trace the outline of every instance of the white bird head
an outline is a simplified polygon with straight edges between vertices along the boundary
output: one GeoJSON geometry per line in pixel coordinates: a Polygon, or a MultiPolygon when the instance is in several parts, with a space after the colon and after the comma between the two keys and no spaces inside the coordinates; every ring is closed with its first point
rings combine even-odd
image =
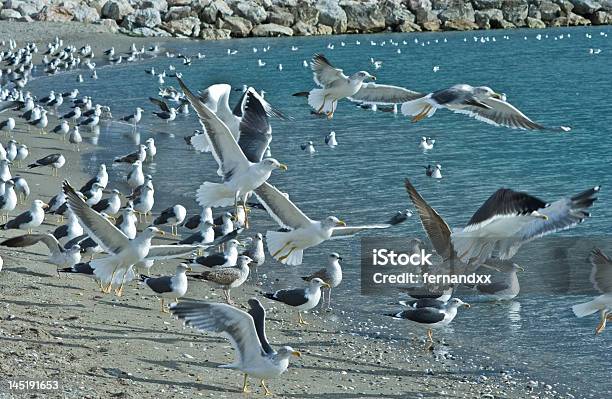
{"type": "Polygon", "coordinates": [[[161,230],[156,227],[150,226],[151,227],[147,227],[143,232],[143,234],[147,237],[153,237],[156,235],[160,235],[162,236],[166,234],[161,230]]]}
{"type": "Polygon", "coordinates": [[[176,274],[183,274],[187,272],[191,272],[192,270],[192,269],[189,264],[184,263],[180,263],[176,268],[176,274]]]}
{"type": "Polygon", "coordinates": [[[277,357],[278,357],[282,359],[287,359],[291,356],[301,357],[301,353],[300,352],[295,350],[290,346],[284,346],[280,348],[279,348],[277,352],[277,357]]]}
{"type": "Polygon", "coordinates": [[[342,258],[338,253],[334,252],[329,255],[329,259],[330,263],[331,263],[342,260],[342,258]]]}
{"type": "Polygon", "coordinates": [[[32,208],[38,208],[47,209],[48,207],[48,205],[41,200],[35,199],[32,204],[32,208]]]}
{"type": "Polygon", "coordinates": [[[470,308],[471,305],[462,301],[461,299],[457,298],[453,298],[449,300],[448,304],[450,307],[454,307],[457,308],[461,306],[463,306],[467,308],[470,308]]]}
{"type": "Polygon", "coordinates": [[[323,281],[322,279],[318,278],[313,278],[310,282],[309,284],[311,288],[317,289],[322,287],[326,288],[330,288],[329,284],[323,281]]]}
{"type": "Polygon", "coordinates": [[[489,98],[493,98],[501,100],[503,100],[505,96],[494,91],[489,87],[485,86],[474,87],[474,95],[478,98],[482,99],[489,98]]]}
{"type": "Polygon", "coordinates": [[[360,72],[356,72],[351,78],[363,81],[364,81],[368,79],[375,81],[376,79],[377,78],[369,73],[370,72],[364,71],[358,71],[360,72]]]}
{"type": "Polygon", "coordinates": [[[249,265],[253,260],[249,257],[245,255],[242,255],[238,257],[237,262],[238,266],[240,266],[240,267],[249,265]]]}
{"type": "Polygon", "coordinates": [[[237,240],[233,239],[231,240],[229,240],[227,244],[228,244],[228,248],[236,248],[238,247],[240,243],[237,240]]]}
{"type": "Polygon", "coordinates": [[[323,225],[326,227],[331,228],[335,227],[346,226],[346,223],[343,221],[334,216],[329,216],[323,221],[323,225]]]}
{"type": "Polygon", "coordinates": [[[262,164],[271,170],[275,169],[279,169],[285,171],[288,169],[287,165],[281,163],[275,159],[273,158],[266,158],[261,161],[262,164]]]}

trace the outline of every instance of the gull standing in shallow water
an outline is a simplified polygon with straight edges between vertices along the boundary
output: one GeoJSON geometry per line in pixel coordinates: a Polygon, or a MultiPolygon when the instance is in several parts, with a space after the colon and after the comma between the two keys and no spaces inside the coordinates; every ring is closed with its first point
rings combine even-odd
{"type": "Polygon", "coordinates": [[[466,114],[486,123],[498,126],[503,126],[515,129],[534,130],[553,130],[570,131],[569,127],[562,126],[557,128],[549,128],[534,122],[507,101],[505,95],[494,92],[491,88],[484,86],[475,87],[465,84],[459,84],[446,89],[440,90],[403,103],[401,107],[402,114],[412,117],[412,122],[417,122],[427,117],[433,116],[437,109],[445,108],[453,112],[466,114]]]}
{"type": "Polygon", "coordinates": [[[171,259],[187,255],[197,250],[198,246],[186,245],[151,245],[152,238],[157,234],[164,234],[160,230],[154,227],[149,227],[133,239],[129,239],[126,235],[103,216],[89,207],[68,182],[64,180],[63,187],[69,208],[74,212],[87,234],[104,250],[109,253],[107,257],[91,261],[91,266],[96,276],[104,287],[104,292],[109,293],[113,287],[117,285],[116,292],[118,296],[122,295],[124,284],[134,278],[133,265],[145,260],[152,260],[171,259]]]}
{"type": "Polygon", "coordinates": [[[315,54],[310,64],[312,70],[315,83],[321,87],[313,89],[308,92],[303,92],[292,94],[295,96],[308,97],[308,104],[319,114],[325,113],[328,118],[332,118],[337,106],[338,101],[345,98],[355,102],[374,104],[389,104],[404,103],[424,95],[401,87],[371,83],[363,83],[367,79],[376,80],[376,78],[366,71],[360,71],[348,76],[343,73],[342,69],[335,68],[322,54],[315,54]]]}
{"type": "Polygon", "coordinates": [[[170,309],[171,313],[188,325],[201,331],[221,334],[229,339],[235,351],[235,362],[219,367],[239,370],[244,373],[243,392],[248,394],[248,377],[250,376],[260,379],[260,383],[267,396],[272,394],[265,383],[265,380],[278,377],[287,370],[290,356],[302,356],[299,352],[288,346],[284,346],[275,351],[270,347],[265,334],[265,311],[257,299],[252,299],[248,302],[251,306],[250,314],[227,304],[200,302],[185,302],[171,305],[170,309]]]}
{"type": "Polygon", "coordinates": [[[212,149],[212,153],[223,174],[223,183],[204,182],[197,191],[197,200],[202,207],[213,207],[234,205],[237,214],[238,203],[241,199],[245,207],[248,196],[252,191],[267,181],[274,169],[287,170],[286,165],[279,163],[276,159],[267,158],[257,162],[250,161],[236,141],[225,124],[195,96],[191,92],[179,78],[180,84],[187,98],[196,111],[212,149]]]}
{"type": "Polygon", "coordinates": [[[596,290],[603,294],[588,302],[575,305],[572,308],[575,315],[580,318],[594,313],[600,310],[600,322],[595,331],[596,335],[600,333],[605,329],[607,321],[612,321],[612,260],[604,253],[599,249],[594,249],[589,259],[592,265],[592,270],[590,276],[590,280],[596,290]]]}

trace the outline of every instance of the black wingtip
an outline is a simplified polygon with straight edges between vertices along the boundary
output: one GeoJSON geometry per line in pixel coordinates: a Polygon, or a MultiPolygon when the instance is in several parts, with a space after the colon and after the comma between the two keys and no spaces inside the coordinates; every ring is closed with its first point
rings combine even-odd
{"type": "Polygon", "coordinates": [[[139,278],[141,282],[144,282],[151,277],[148,276],[143,274],[140,274],[139,278]]]}
{"type": "Polygon", "coordinates": [[[305,91],[306,92],[299,92],[292,94],[292,96],[299,97],[307,97],[309,96],[309,92],[305,91]]]}

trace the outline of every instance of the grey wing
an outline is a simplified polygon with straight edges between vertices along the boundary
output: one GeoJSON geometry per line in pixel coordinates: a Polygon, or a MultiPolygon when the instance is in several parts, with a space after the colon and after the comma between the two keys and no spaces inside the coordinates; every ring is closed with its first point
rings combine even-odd
{"type": "Polygon", "coordinates": [[[449,106],[450,111],[467,114],[481,121],[497,126],[503,126],[515,129],[532,130],[544,130],[548,128],[533,121],[511,104],[505,101],[492,98],[488,98],[480,100],[486,107],[475,105],[455,105],[449,106]]]}
{"type": "Polygon", "coordinates": [[[13,219],[6,223],[6,228],[10,229],[13,228],[17,228],[21,225],[29,222],[32,221],[32,216],[30,212],[29,211],[25,211],[13,219]]]}
{"type": "Polygon", "coordinates": [[[373,224],[371,225],[354,226],[340,227],[334,227],[332,231],[332,235],[331,239],[335,239],[346,238],[350,237],[360,232],[367,230],[380,229],[384,229],[388,228],[392,226],[391,224],[373,224]]]}
{"type": "Polygon", "coordinates": [[[417,99],[423,97],[425,94],[417,92],[401,87],[390,85],[385,85],[373,83],[364,83],[359,91],[348,99],[355,102],[361,102],[371,104],[398,104],[417,99]]]}
{"type": "Polygon", "coordinates": [[[243,115],[239,126],[240,134],[238,144],[249,161],[256,163],[261,161],[272,139],[272,130],[269,121],[268,113],[259,98],[254,95],[250,88],[246,93],[246,98],[243,115]]]}
{"type": "Polygon", "coordinates": [[[298,289],[293,289],[281,290],[277,291],[273,294],[271,298],[279,301],[291,306],[299,306],[304,304],[309,301],[306,295],[306,289],[302,288],[298,289]]]}
{"type": "Polygon", "coordinates": [[[196,245],[152,245],[150,248],[145,260],[157,260],[172,259],[192,254],[193,252],[198,250],[199,247],[196,245]]]}
{"type": "Polygon", "coordinates": [[[399,318],[406,319],[416,322],[424,324],[434,324],[441,321],[445,319],[445,314],[438,309],[434,308],[424,307],[426,308],[408,309],[402,312],[398,316],[399,318]]]}
{"type": "Polygon", "coordinates": [[[282,227],[293,229],[309,226],[312,222],[295,204],[291,202],[287,196],[271,184],[265,182],[254,191],[259,201],[274,220],[282,227]]]}
{"type": "Polygon", "coordinates": [[[21,102],[19,101],[0,101],[0,113],[7,110],[16,108],[17,107],[21,105],[21,102]]]}
{"type": "Polygon", "coordinates": [[[182,302],[180,303],[171,305],[170,309],[173,315],[184,321],[185,325],[191,326],[201,331],[216,333],[222,334],[228,338],[236,352],[236,358],[234,364],[249,364],[265,354],[258,338],[253,318],[247,313],[241,310],[226,304],[217,303],[195,302],[182,302]]]}
{"type": "Polygon", "coordinates": [[[599,249],[594,249],[590,257],[590,261],[593,266],[590,276],[590,280],[594,287],[594,288],[603,293],[612,293],[612,260],[604,253],[599,249]]]}
{"type": "Polygon", "coordinates": [[[265,331],[265,322],[266,312],[260,301],[255,298],[248,299],[248,302],[250,309],[248,312],[251,316],[253,318],[258,338],[263,349],[267,354],[273,354],[274,351],[269,344],[265,331]]]}
{"type": "Polygon", "coordinates": [[[159,294],[163,293],[172,292],[172,276],[161,276],[163,277],[151,278],[147,278],[144,283],[155,292],[159,294]]]}
{"type": "Polygon", "coordinates": [[[170,112],[170,108],[168,106],[164,101],[151,97],[149,97],[150,102],[158,106],[163,112],[167,112],[168,113],[170,112]]]}
{"type": "Polygon", "coordinates": [[[333,67],[323,54],[315,54],[310,64],[313,72],[313,78],[316,84],[322,87],[326,87],[332,84],[339,79],[347,80],[349,78],[341,71],[343,70],[333,67]]]}
{"type": "Polygon", "coordinates": [[[53,235],[49,234],[27,234],[8,239],[0,243],[1,246],[12,247],[27,247],[35,244],[39,242],[43,242],[48,248],[53,255],[61,253],[61,248],[59,242],[53,235]]]}
{"type": "Polygon", "coordinates": [[[62,154],[56,153],[55,154],[51,154],[47,156],[36,161],[37,164],[45,166],[52,164],[56,162],[57,162],[61,155],[62,154]]]}
{"type": "Polygon", "coordinates": [[[477,289],[480,293],[492,295],[510,288],[510,284],[503,282],[492,282],[494,283],[486,284],[481,284],[477,285],[477,289]]]}
{"type": "Polygon", "coordinates": [[[107,252],[115,254],[129,245],[130,241],[126,235],[100,214],[92,209],[76,192],[72,186],[65,180],[63,183],[63,189],[66,195],[69,208],[74,212],[86,233],[99,245],[107,252]]]}
{"type": "Polygon", "coordinates": [[[422,225],[428,236],[430,241],[437,253],[445,259],[449,258],[452,255],[451,232],[450,228],[444,220],[422,197],[407,178],[405,184],[406,189],[410,198],[418,212],[422,225]]]}

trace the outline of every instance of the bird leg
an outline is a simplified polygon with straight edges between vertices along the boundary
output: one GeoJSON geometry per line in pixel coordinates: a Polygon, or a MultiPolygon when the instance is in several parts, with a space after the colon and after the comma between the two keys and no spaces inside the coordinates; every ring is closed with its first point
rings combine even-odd
{"type": "Polygon", "coordinates": [[[266,385],[264,380],[262,378],[261,383],[261,385],[264,390],[265,394],[265,396],[270,396],[274,394],[268,389],[268,387],[266,385]]]}
{"type": "Polygon", "coordinates": [[[250,393],[250,390],[248,388],[248,374],[245,373],[244,376],[244,378],[242,390],[243,393],[250,393]]]}
{"type": "Polygon", "coordinates": [[[243,207],[245,214],[245,229],[248,229],[249,227],[249,220],[247,204],[247,197],[245,196],[243,200],[243,207]]]}
{"type": "Polygon", "coordinates": [[[327,310],[331,310],[331,288],[329,288],[328,297],[327,310]]]}
{"type": "Polygon", "coordinates": [[[282,246],[280,249],[273,254],[272,253],[272,257],[276,258],[287,246],[291,244],[291,242],[288,242],[282,246]]]}
{"type": "Polygon", "coordinates": [[[321,107],[317,110],[317,114],[321,114],[325,105],[325,104],[327,100],[327,96],[326,94],[323,98],[323,101],[321,107]]]}
{"type": "Polygon", "coordinates": [[[298,311],[298,324],[301,325],[308,325],[309,323],[305,321],[302,317],[302,315],[300,311],[298,311]]]}
{"type": "Polygon", "coordinates": [[[291,254],[293,251],[297,249],[297,247],[296,246],[292,246],[287,254],[282,256],[277,259],[282,262],[283,261],[287,259],[291,254]]]}
{"type": "Polygon", "coordinates": [[[412,122],[415,123],[425,118],[431,109],[432,107],[431,105],[427,104],[422,110],[419,114],[415,115],[412,119],[412,122]]]}
{"type": "Polygon", "coordinates": [[[163,313],[169,313],[169,312],[165,307],[164,302],[164,298],[160,298],[160,312],[163,313]]]}
{"type": "Polygon", "coordinates": [[[604,309],[602,310],[601,311],[601,320],[596,329],[595,332],[596,335],[599,334],[605,329],[607,320],[608,312],[608,311],[604,309]]]}
{"type": "Polygon", "coordinates": [[[428,341],[431,343],[435,342],[433,340],[433,335],[431,327],[429,330],[428,328],[428,334],[427,332],[428,337],[428,341]]]}
{"type": "Polygon", "coordinates": [[[337,103],[337,101],[332,101],[331,107],[331,111],[328,113],[327,114],[327,118],[328,120],[333,118],[333,117],[337,103]]]}

